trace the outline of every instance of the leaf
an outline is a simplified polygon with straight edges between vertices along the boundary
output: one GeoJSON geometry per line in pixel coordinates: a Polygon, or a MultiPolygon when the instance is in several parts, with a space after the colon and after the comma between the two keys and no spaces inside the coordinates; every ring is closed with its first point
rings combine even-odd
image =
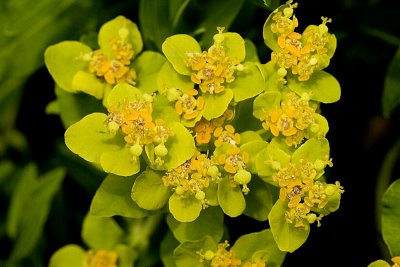
{"type": "Polygon", "coordinates": [[[111,174],[106,176],[106,177],[96,192],[92,200],[90,207],[90,214],[94,216],[103,217],[111,217],[117,215],[132,218],[141,218],[150,214],[147,211],[140,208],[131,198],[131,189],[135,180],[135,177],[122,177],[111,174]]]}
{"type": "Polygon", "coordinates": [[[141,97],[143,93],[137,88],[128,84],[123,83],[125,84],[117,84],[111,91],[108,95],[107,100],[107,106],[117,105],[125,100],[133,101],[140,98],[141,97]]]}
{"type": "Polygon", "coordinates": [[[168,62],[165,62],[160,71],[157,77],[157,87],[159,91],[159,92],[163,94],[168,92],[169,89],[178,89],[182,91],[182,92],[186,92],[189,89],[193,88],[194,84],[190,79],[190,77],[182,75],[176,72],[173,67],[172,64],[167,61],[168,62]]]}
{"type": "Polygon", "coordinates": [[[209,266],[205,263],[200,261],[200,255],[196,252],[201,251],[208,251],[206,250],[216,251],[217,247],[216,242],[209,236],[207,236],[202,239],[195,241],[187,241],[179,245],[175,250],[173,254],[174,259],[177,267],[189,267],[187,266],[196,267],[202,267],[209,266]]]}
{"type": "Polygon", "coordinates": [[[223,44],[225,51],[227,55],[232,61],[237,62],[241,62],[245,59],[246,55],[245,42],[243,38],[237,33],[231,32],[226,32],[221,34],[224,37],[223,44]]]}
{"type": "Polygon", "coordinates": [[[211,1],[206,1],[206,4],[201,5],[201,11],[199,21],[202,21],[198,27],[200,29],[204,29],[204,33],[202,34],[201,39],[199,43],[204,47],[210,47],[213,41],[213,37],[217,32],[216,27],[224,27],[227,31],[235,19],[238,15],[245,1],[243,0],[237,0],[233,5],[231,2],[222,0],[213,0],[211,1]]]}
{"type": "Polygon", "coordinates": [[[262,261],[268,263],[268,266],[281,266],[284,259],[286,253],[280,251],[276,244],[270,229],[266,229],[261,231],[243,235],[238,238],[235,243],[232,247],[231,250],[235,252],[236,256],[244,262],[254,260],[254,255],[260,255],[262,252],[262,261]]]}
{"type": "Polygon", "coordinates": [[[388,266],[390,267],[390,264],[387,262],[383,260],[379,260],[375,261],[369,264],[367,267],[388,267],[388,266]]]}
{"type": "Polygon", "coordinates": [[[138,257],[138,252],[133,248],[127,245],[123,244],[118,244],[114,249],[118,256],[118,267],[132,267],[134,262],[139,256],[138,257]]]}
{"type": "Polygon", "coordinates": [[[313,127],[317,126],[317,130],[315,132],[311,131],[310,134],[310,138],[314,137],[318,138],[325,137],[329,130],[329,127],[328,122],[325,117],[320,114],[316,113],[314,113],[313,116],[314,120],[314,124],[311,126],[313,127]]]}
{"type": "Polygon", "coordinates": [[[341,90],[340,85],[336,78],[330,74],[324,71],[320,70],[321,71],[315,71],[311,76],[309,80],[305,81],[298,81],[296,76],[291,75],[287,74],[287,84],[290,89],[295,92],[300,96],[306,93],[310,95],[310,99],[318,101],[324,103],[331,103],[335,102],[339,100],[341,95],[341,90]]]}
{"type": "Polygon", "coordinates": [[[159,53],[151,51],[145,51],[139,55],[134,61],[132,65],[133,69],[137,72],[137,88],[143,92],[150,94],[157,91],[157,77],[160,70],[166,61],[166,59],[159,53]]]}
{"type": "Polygon", "coordinates": [[[187,66],[186,61],[188,53],[201,53],[202,51],[197,41],[192,37],[188,35],[182,34],[179,34],[168,37],[163,43],[162,46],[162,50],[164,54],[168,60],[179,74],[185,75],[189,75],[193,72],[191,68],[187,66]]]}
{"type": "Polygon", "coordinates": [[[191,222],[180,222],[174,219],[172,215],[167,215],[167,222],[169,227],[173,233],[175,238],[181,243],[188,241],[192,241],[201,239],[207,235],[213,238],[213,240],[217,241],[221,240],[224,231],[223,226],[223,214],[218,207],[207,207],[195,221],[191,222]]]}
{"type": "Polygon", "coordinates": [[[234,82],[230,84],[227,84],[226,88],[230,88],[234,93],[234,99],[237,103],[246,99],[251,98],[257,95],[265,90],[265,83],[260,71],[258,67],[255,63],[249,62],[244,64],[245,70],[240,72],[236,72],[236,77],[234,82]]]}
{"type": "Polygon", "coordinates": [[[49,267],[72,267],[70,266],[79,267],[84,267],[84,260],[86,252],[79,246],[77,245],[71,244],[63,247],[57,250],[51,257],[49,263],[49,267]]]}
{"type": "Polygon", "coordinates": [[[68,148],[73,152],[89,162],[100,163],[101,155],[105,152],[115,151],[120,149],[125,146],[125,142],[121,136],[113,136],[108,133],[104,123],[107,118],[107,115],[100,113],[93,113],[86,116],[78,122],[70,126],[65,133],[65,142],[68,148]]]}
{"type": "Polygon", "coordinates": [[[245,131],[241,133],[240,134],[240,143],[243,145],[250,142],[255,141],[263,141],[262,137],[257,133],[254,131],[245,131]]]}
{"type": "Polygon", "coordinates": [[[244,38],[245,44],[245,49],[246,51],[245,56],[246,54],[244,61],[247,62],[253,62],[260,63],[260,62],[256,46],[251,40],[246,38],[245,40],[244,38]]]}
{"type": "Polygon", "coordinates": [[[225,89],[224,91],[218,94],[204,94],[203,96],[205,100],[203,115],[207,120],[212,120],[210,119],[216,118],[220,116],[227,110],[228,106],[231,101],[233,97],[233,92],[229,89],[225,89]]]}
{"type": "Polygon", "coordinates": [[[277,183],[272,179],[272,175],[280,168],[284,168],[290,161],[291,157],[284,151],[277,147],[270,144],[269,146],[264,149],[257,155],[256,162],[256,166],[257,174],[266,182],[274,185],[277,183]]]}
{"type": "Polygon", "coordinates": [[[45,63],[48,70],[55,81],[62,89],[71,92],[76,92],[72,86],[72,81],[77,72],[88,68],[88,63],[84,61],[81,57],[85,54],[92,52],[91,48],[79,42],[75,41],[64,41],[57,44],[49,46],[46,50],[44,56],[45,63]]]}
{"type": "Polygon", "coordinates": [[[301,228],[296,228],[291,224],[287,222],[285,218],[285,214],[287,207],[287,201],[278,200],[272,208],[270,213],[268,217],[272,234],[280,250],[288,252],[293,252],[299,248],[307,240],[310,230],[308,226],[307,229],[301,228]]]}
{"type": "Polygon", "coordinates": [[[389,251],[392,256],[396,256],[400,255],[400,178],[392,183],[386,191],[383,196],[382,207],[382,233],[385,243],[388,247],[389,251]]]}
{"type": "Polygon", "coordinates": [[[127,146],[120,146],[118,149],[110,151],[105,151],[101,154],[100,161],[101,166],[105,172],[115,174],[121,176],[130,176],[135,174],[140,171],[140,161],[138,157],[133,157],[127,146]]]}
{"type": "Polygon", "coordinates": [[[257,173],[256,164],[256,160],[258,153],[269,145],[266,141],[251,141],[240,146],[240,150],[243,152],[247,152],[250,155],[249,160],[246,164],[247,169],[252,173],[257,173]]]}
{"type": "Polygon", "coordinates": [[[246,207],[246,203],[242,192],[239,185],[231,186],[231,179],[225,176],[218,184],[218,201],[224,213],[231,217],[236,217],[242,214],[246,207]]]}
{"type": "Polygon", "coordinates": [[[386,117],[390,116],[400,103],[400,77],[397,75],[400,71],[400,48],[399,46],[388,68],[384,82],[384,86],[382,98],[382,103],[383,113],[386,117]]]}
{"type": "Polygon", "coordinates": [[[278,71],[276,65],[271,61],[270,61],[265,64],[257,64],[260,69],[262,75],[263,75],[265,82],[265,90],[268,91],[281,91],[284,87],[281,78],[278,74],[278,71]]]}
{"type": "Polygon", "coordinates": [[[281,95],[280,92],[272,91],[268,91],[261,94],[256,97],[253,103],[253,113],[254,117],[259,118],[263,116],[264,114],[268,115],[273,109],[277,109],[280,108],[281,95]]]}
{"type": "Polygon", "coordinates": [[[287,6],[289,5],[285,4],[280,6],[272,12],[270,14],[265,22],[263,26],[263,36],[264,42],[267,46],[269,48],[273,51],[275,51],[279,49],[277,42],[278,37],[277,34],[273,33],[271,29],[271,25],[276,22],[274,22],[273,18],[277,11],[278,12],[282,12],[284,8],[289,7],[287,6]]]}
{"type": "Polygon", "coordinates": [[[55,89],[55,93],[57,98],[57,102],[61,119],[64,126],[66,128],[77,122],[85,116],[92,113],[99,112],[105,113],[106,111],[104,107],[101,102],[91,96],[82,93],[74,94],[69,93],[63,90],[58,86],[56,85],[55,89]]]}
{"type": "Polygon", "coordinates": [[[173,253],[176,247],[180,244],[174,237],[171,231],[168,231],[164,238],[162,240],[160,246],[160,256],[163,266],[168,267],[176,267],[176,265],[173,258],[173,253]]]}
{"type": "Polygon", "coordinates": [[[22,259],[28,256],[36,248],[38,240],[41,236],[50,211],[52,199],[60,187],[65,175],[65,170],[62,168],[56,168],[46,173],[37,179],[33,176],[27,179],[35,178],[34,182],[31,179],[31,184],[26,184],[30,192],[22,205],[20,206],[23,210],[20,211],[21,215],[19,216],[18,229],[14,246],[9,259],[10,262],[14,262],[22,259]]]}
{"type": "Polygon", "coordinates": [[[168,5],[170,1],[158,0],[141,0],[139,3],[139,20],[141,29],[143,33],[144,40],[147,47],[152,47],[157,50],[161,51],[161,47],[164,40],[172,33],[171,24],[170,18],[168,13],[169,9],[168,5]]]}
{"type": "Polygon", "coordinates": [[[129,34],[126,39],[132,46],[134,52],[134,56],[138,54],[142,51],[143,45],[141,34],[136,24],[131,21],[123,16],[120,15],[102,25],[99,31],[98,36],[98,42],[101,49],[103,53],[110,57],[111,53],[111,48],[110,41],[114,38],[120,38],[120,30],[124,28],[128,30],[129,34]]]}
{"type": "Polygon", "coordinates": [[[88,72],[79,70],[74,76],[72,80],[72,88],[73,92],[83,92],[88,94],[98,99],[102,99],[105,90],[106,84],[100,81],[97,77],[92,74],[88,72]]]}
{"type": "Polygon", "coordinates": [[[119,243],[125,238],[125,234],[118,224],[111,218],[101,217],[97,217],[87,214],[83,222],[82,231],[82,238],[85,243],[91,248],[97,250],[97,249],[112,250],[119,243]]]}
{"type": "Polygon", "coordinates": [[[136,179],[134,183],[132,188],[131,195],[132,199],[142,208],[148,210],[156,210],[160,209],[165,206],[167,202],[170,195],[169,189],[164,184],[162,178],[162,173],[149,169],[145,170],[136,179]]]}
{"type": "Polygon", "coordinates": [[[174,218],[178,221],[183,222],[192,222],[198,218],[202,209],[202,205],[201,202],[192,196],[185,197],[185,198],[175,193],[170,197],[169,202],[169,209],[174,218]]]}
{"type": "Polygon", "coordinates": [[[245,196],[246,204],[246,209],[244,210],[244,214],[259,221],[265,221],[268,219],[268,215],[273,205],[272,193],[269,185],[265,183],[259,178],[253,175],[251,181],[248,185],[250,192],[245,196]]]}
{"type": "Polygon", "coordinates": [[[192,157],[195,151],[195,145],[193,137],[189,131],[181,124],[176,122],[172,122],[166,125],[169,126],[174,134],[169,137],[165,145],[168,150],[168,154],[164,157],[163,156],[164,163],[161,168],[167,170],[173,169],[184,163],[187,160],[192,157]]]}
{"type": "Polygon", "coordinates": [[[298,162],[302,159],[306,159],[313,163],[317,160],[328,161],[329,157],[330,149],[328,140],[326,138],[316,139],[317,138],[313,138],[308,140],[304,143],[293,153],[291,162],[296,163],[298,162]]]}

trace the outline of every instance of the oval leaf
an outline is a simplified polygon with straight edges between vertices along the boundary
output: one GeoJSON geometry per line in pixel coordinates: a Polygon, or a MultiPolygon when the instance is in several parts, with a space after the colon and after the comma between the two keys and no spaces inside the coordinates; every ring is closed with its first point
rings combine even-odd
{"type": "Polygon", "coordinates": [[[151,94],[157,90],[157,77],[160,70],[166,61],[166,60],[162,54],[152,51],[145,51],[139,55],[134,61],[132,65],[133,69],[137,72],[137,85],[138,89],[145,93],[151,94]]]}
{"type": "Polygon", "coordinates": [[[219,182],[218,187],[218,200],[221,207],[225,214],[231,217],[236,217],[242,214],[246,207],[245,199],[239,185],[232,188],[231,181],[227,176],[219,182]]]}
{"type": "Polygon", "coordinates": [[[227,88],[231,88],[234,93],[234,100],[237,102],[243,101],[243,100],[254,97],[265,90],[265,83],[262,75],[261,74],[260,70],[256,64],[251,62],[249,62],[244,64],[245,70],[240,72],[236,72],[236,77],[234,82],[230,84],[227,84],[227,88]]]}
{"type": "Polygon", "coordinates": [[[85,252],[80,246],[71,244],[63,247],[57,250],[51,257],[49,263],[49,267],[72,267],[70,266],[79,267],[84,267],[84,260],[86,252],[85,252]]]}
{"type": "Polygon", "coordinates": [[[383,197],[382,205],[382,232],[383,238],[385,242],[389,249],[391,255],[396,256],[400,255],[400,179],[398,179],[389,186],[385,193],[383,197]]]}
{"type": "Polygon", "coordinates": [[[170,197],[169,202],[169,209],[171,213],[177,221],[184,222],[191,222],[197,219],[199,216],[202,209],[202,205],[200,201],[191,196],[184,198],[175,193],[170,197]]]}
{"type": "Polygon", "coordinates": [[[229,89],[225,89],[224,91],[218,94],[204,94],[203,96],[205,100],[203,115],[207,120],[212,120],[210,119],[216,118],[220,116],[227,110],[228,106],[231,101],[233,97],[233,92],[229,89]]]}

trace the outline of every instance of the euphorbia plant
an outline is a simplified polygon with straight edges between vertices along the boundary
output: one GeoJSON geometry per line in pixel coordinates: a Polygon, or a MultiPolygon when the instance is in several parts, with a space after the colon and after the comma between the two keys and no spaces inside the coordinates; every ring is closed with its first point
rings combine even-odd
{"type": "MultiPolygon", "coordinates": [[[[66,124],[65,143],[70,150],[108,174],[94,196],[90,209],[90,216],[132,218],[136,220],[165,217],[169,229],[160,245],[162,262],[166,266],[280,266],[287,252],[294,252],[307,240],[312,224],[320,225],[323,217],[338,209],[343,189],[338,182],[328,183],[324,175],[327,166],[332,167],[329,144],[326,135],[329,129],[327,120],[320,113],[321,103],[332,103],[340,99],[340,85],[333,76],[322,70],[327,67],[336,47],[336,37],[328,31],[328,18],[322,18],[322,24],[308,26],[303,33],[296,32],[299,23],[293,12],[297,5],[290,1],[271,13],[264,24],[263,35],[266,44],[272,51],[271,60],[264,64],[259,62],[250,40],[245,40],[237,33],[218,27],[210,47],[202,47],[192,35],[180,34],[169,36],[162,45],[162,54],[142,50],[141,36],[135,24],[122,16],[106,23],[100,30],[98,40],[100,49],[94,49],[77,42],[63,42],[48,48],[45,55],[47,66],[59,87],[71,93],[84,92],[102,100],[96,111],[76,120],[72,125],[66,124]],[[246,216],[265,223],[265,230],[244,235],[235,240],[229,240],[229,228],[223,223],[226,216],[233,217],[246,216]],[[235,243],[230,250],[229,242],[235,243]]],[[[124,255],[112,254],[109,266],[121,263],[124,255]]],[[[134,230],[125,243],[133,249],[134,230]]],[[[134,262],[144,255],[144,249],[132,255],[134,262]]],[[[69,111],[62,109],[62,93],[58,101],[61,115],[69,111]]],[[[52,267],[61,266],[61,260],[52,259],[52,267]]],[[[94,258],[105,253],[87,252],[94,258]]],[[[94,260],[82,266],[96,266],[94,260]]]]}

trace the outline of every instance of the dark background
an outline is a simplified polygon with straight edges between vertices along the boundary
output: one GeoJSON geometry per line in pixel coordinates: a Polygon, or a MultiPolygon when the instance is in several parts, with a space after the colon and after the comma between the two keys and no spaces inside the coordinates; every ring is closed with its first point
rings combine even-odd
{"type": "MultiPolygon", "coordinates": [[[[334,19],[328,26],[338,39],[338,47],[330,65],[326,70],[338,79],[341,85],[342,95],[338,102],[322,106],[322,113],[331,125],[327,137],[330,143],[334,166],[328,172],[328,180],[332,182],[339,180],[345,190],[339,210],[324,218],[321,227],[312,227],[310,237],[302,247],[285,258],[284,266],[366,266],[373,261],[384,257],[380,236],[376,227],[375,202],[375,191],[378,174],[384,157],[399,135],[397,111],[389,119],[382,116],[381,100],[386,72],[400,40],[400,1],[358,0],[331,0],[327,1],[303,0],[295,13],[299,20],[301,29],[309,24],[319,24],[321,15],[334,19]]],[[[2,157],[8,157],[21,164],[34,159],[42,171],[59,164],[64,164],[73,168],[78,168],[64,158],[61,147],[64,130],[59,118],[45,113],[45,106],[54,98],[54,82],[42,63],[22,84],[22,93],[14,126],[26,137],[29,149],[21,151],[10,148],[2,157]]],[[[81,220],[90,205],[91,195],[100,181],[89,179],[86,185],[68,177],[64,180],[63,189],[56,198],[45,229],[46,242],[41,244],[45,263],[56,249],[68,243],[80,243],[81,220]],[[58,210],[66,210],[63,215],[58,210]]],[[[246,1],[241,11],[229,29],[253,40],[257,46],[260,59],[262,63],[269,61],[270,53],[263,43],[262,36],[262,26],[270,12],[253,4],[257,1],[246,1]]],[[[94,29],[115,15],[122,14],[138,23],[138,1],[119,1],[102,1],[98,8],[98,18],[89,28],[94,29]]],[[[263,228],[263,224],[244,219],[226,220],[237,236],[263,228]]],[[[59,41],[69,39],[78,39],[81,32],[70,31],[57,38],[59,41]]],[[[3,243],[8,247],[12,247],[12,241],[2,238],[3,243]]],[[[187,15],[190,19],[197,7],[194,5],[187,15]]],[[[7,257],[7,248],[0,256],[7,257]]],[[[90,176],[90,170],[86,170],[85,175],[90,176]]],[[[3,196],[4,204],[9,201],[3,196]]]]}

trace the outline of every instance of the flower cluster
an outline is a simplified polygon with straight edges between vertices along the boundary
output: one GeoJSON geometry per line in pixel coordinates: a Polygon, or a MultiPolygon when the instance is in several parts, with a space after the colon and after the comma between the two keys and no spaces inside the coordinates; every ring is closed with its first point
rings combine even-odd
{"type": "Polygon", "coordinates": [[[201,53],[196,52],[194,53],[187,53],[187,57],[186,64],[195,72],[190,75],[192,82],[196,83],[203,93],[216,94],[221,93],[225,88],[224,83],[232,83],[235,79],[234,75],[235,71],[239,71],[243,70],[243,65],[241,65],[239,61],[234,60],[229,57],[223,45],[222,44],[225,38],[222,34],[224,28],[218,28],[219,34],[214,35],[214,43],[208,50],[201,53]]]}
{"type": "Polygon", "coordinates": [[[325,68],[329,62],[331,55],[328,46],[335,41],[334,36],[328,33],[328,27],[325,25],[332,20],[322,17],[322,23],[317,27],[309,27],[301,34],[294,31],[298,25],[298,21],[293,13],[293,9],[297,7],[297,3],[293,4],[290,0],[282,10],[276,10],[272,18],[271,31],[277,35],[277,43],[279,48],[271,53],[271,61],[279,67],[278,74],[283,78],[287,75],[287,70],[291,69],[292,74],[298,75],[298,81],[304,81],[308,80],[314,71],[320,69],[325,68]]]}
{"type": "Polygon", "coordinates": [[[279,108],[274,109],[267,114],[264,111],[259,118],[262,122],[263,129],[270,130],[273,136],[279,136],[281,133],[285,138],[287,145],[292,146],[296,146],[302,143],[303,140],[309,138],[309,133],[313,130],[312,128],[314,121],[314,113],[316,113],[316,107],[312,107],[310,104],[307,96],[299,97],[293,92],[288,92],[284,96],[279,108]]]}
{"type": "Polygon", "coordinates": [[[152,143],[156,144],[154,151],[156,156],[156,162],[159,166],[163,164],[162,158],[167,155],[168,151],[165,145],[169,137],[173,135],[173,132],[167,127],[162,119],[153,120],[152,113],[153,107],[151,95],[145,95],[143,99],[137,99],[133,101],[129,101],[126,99],[116,105],[112,105],[108,109],[109,114],[106,121],[107,128],[111,134],[115,135],[120,128],[124,136],[124,140],[130,147],[130,151],[135,161],[142,153],[143,151],[143,146],[152,143]]]}
{"type": "Polygon", "coordinates": [[[284,168],[273,174],[273,179],[280,186],[279,199],[283,201],[288,201],[287,205],[289,209],[286,213],[286,221],[293,224],[296,227],[304,227],[316,221],[320,224],[320,220],[323,216],[323,214],[317,215],[311,211],[318,209],[322,209],[327,205],[329,197],[337,191],[341,193],[343,192],[342,188],[337,181],[335,185],[327,184],[318,181],[320,168],[326,165],[332,166],[331,161],[324,162],[317,160],[314,164],[307,160],[301,159],[297,164],[290,163],[284,168]]]}
{"type": "Polygon", "coordinates": [[[241,261],[240,259],[236,257],[235,253],[233,250],[229,250],[228,252],[227,248],[230,246],[227,240],[223,243],[219,243],[217,246],[217,251],[213,252],[215,251],[208,250],[205,252],[201,251],[197,252],[200,256],[200,260],[201,262],[205,261],[209,261],[211,266],[214,267],[234,267],[239,266],[241,265],[241,261]]]}
{"type": "Polygon", "coordinates": [[[84,267],[117,267],[117,260],[118,256],[116,252],[112,251],[99,250],[96,252],[92,251],[94,250],[90,250],[86,252],[84,259],[84,267]]]}
{"type": "Polygon", "coordinates": [[[197,150],[194,156],[183,164],[172,170],[166,172],[162,179],[165,186],[174,189],[176,194],[183,197],[194,195],[197,200],[201,201],[203,208],[207,208],[208,204],[204,190],[210,186],[210,183],[217,183],[219,180],[221,175],[217,165],[213,159],[209,159],[206,154],[202,154],[197,150]]]}

